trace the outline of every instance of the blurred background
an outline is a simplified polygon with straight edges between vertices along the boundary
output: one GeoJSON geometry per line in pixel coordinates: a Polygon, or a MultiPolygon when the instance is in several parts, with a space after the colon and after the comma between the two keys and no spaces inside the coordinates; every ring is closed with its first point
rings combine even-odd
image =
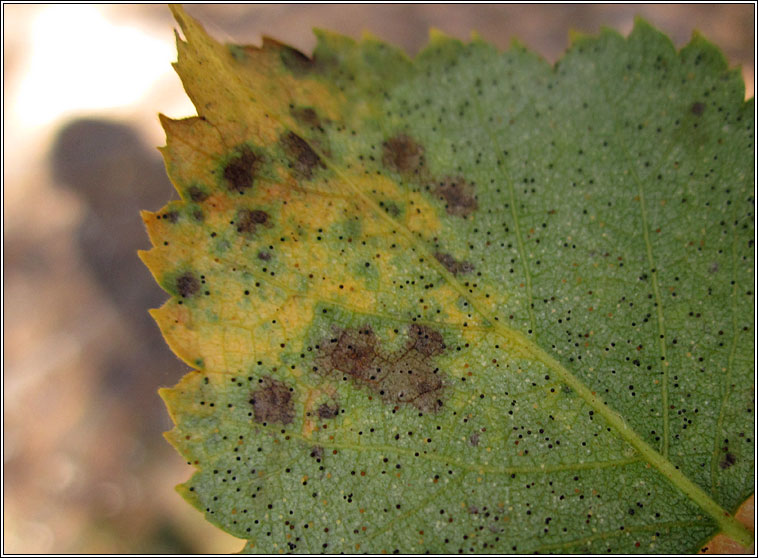
{"type": "MultiPolygon", "coordinates": [[[[182,118],[195,114],[169,64],[175,59],[173,21],[163,5],[3,5],[4,75],[3,164],[3,361],[3,549],[5,553],[166,553],[237,552],[243,543],[213,528],[172,490],[174,485],[187,479],[192,471],[160,435],[172,425],[155,390],[176,383],[188,368],[170,353],[146,311],[166,298],[137,258],[136,250],[149,247],[138,210],[156,210],[177,196],[166,178],[156,146],[165,143],[156,113],[182,118]]],[[[722,48],[731,66],[741,65],[748,97],[753,96],[755,31],[753,5],[477,5],[420,5],[191,5],[186,8],[221,41],[258,44],[265,33],[310,54],[315,42],[310,28],[321,27],[359,38],[364,29],[415,54],[425,44],[430,26],[466,41],[473,30],[505,50],[514,36],[553,63],[568,46],[569,29],[594,34],[604,25],[628,35],[638,14],[671,36],[678,48],[685,45],[695,28],[722,48]]]]}

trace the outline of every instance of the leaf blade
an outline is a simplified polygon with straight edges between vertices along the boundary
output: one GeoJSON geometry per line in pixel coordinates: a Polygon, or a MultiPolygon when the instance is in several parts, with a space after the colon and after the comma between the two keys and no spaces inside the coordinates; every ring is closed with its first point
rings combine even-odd
{"type": "MultiPolygon", "coordinates": [[[[583,167],[573,167],[570,162],[573,156],[569,154],[581,134],[565,134],[562,130],[555,131],[554,126],[540,124],[540,112],[552,110],[575,127],[585,124],[582,118],[572,116],[582,109],[570,104],[580,99],[580,96],[553,101],[559,110],[550,107],[550,98],[544,98],[533,89],[533,82],[540,86],[539,91],[550,90],[551,80],[556,79],[547,66],[538,62],[536,65],[532,56],[523,52],[507,53],[501,57],[509,62],[502,64],[505,68],[503,77],[512,77],[514,86],[518,85],[527,94],[508,97],[504,114],[510,115],[513,123],[500,141],[490,142],[508,146],[508,150],[500,147],[493,153],[479,153],[444,140],[451,135],[440,134],[429,117],[422,114],[416,121],[411,114],[424,111],[413,109],[414,103],[421,105],[430,99],[419,99],[417,92],[428,89],[422,85],[429,81],[428,73],[436,68],[440,78],[443,78],[449,64],[476,56],[489,60],[500,56],[483,43],[466,47],[440,36],[433,37],[430,47],[418,57],[417,64],[427,68],[427,78],[420,74],[408,76],[408,69],[394,73],[386,71],[387,60],[396,59],[396,54],[384,52],[382,45],[372,40],[357,44],[341,42],[339,38],[328,37],[320,44],[316,54],[321,53],[321,60],[338,60],[338,62],[322,62],[317,77],[311,77],[314,64],[290,53],[297,64],[298,79],[312,80],[320,83],[332,78],[341,90],[337,97],[348,101],[347,105],[335,112],[332,106],[329,118],[338,118],[340,121],[321,126],[329,130],[325,135],[314,131],[318,126],[310,126],[310,133],[302,127],[302,123],[292,122],[292,114],[300,114],[300,120],[313,120],[319,113],[304,102],[288,103],[295,106],[287,110],[279,99],[274,103],[279,109],[266,108],[268,118],[277,114],[279,123],[273,127],[279,131],[257,132],[254,135],[267,151],[276,142],[284,146],[284,164],[278,163],[281,154],[269,155],[273,168],[265,171],[270,174],[261,177],[261,183],[250,184],[239,191],[240,196],[246,196],[253,189],[252,198],[257,204],[266,204],[264,209],[245,209],[247,211],[264,211],[266,215],[276,215],[271,224],[271,231],[264,225],[269,222],[267,218],[258,223],[245,224],[243,232],[252,234],[241,241],[228,234],[224,240],[228,245],[224,250],[216,246],[215,251],[242,250],[243,259],[233,258],[230,261],[218,257],[215,260],[201,257],[191,262],[195,268],[198,264],[213,267],[212,262],[218,263],[219,260],[231,266],[236,262],[240,265],[248,266],[249,261],[259,260],[261,252],[247,256],[244,246],[254,244],[263,246],[265,242],[259,243],[256,235],[265,237],[266,242],[274,242],[273,233],[288,232],[293,237],[306,238],[311,230],[310,240],[307,242],[309,250],[317,250],[322,261],[337,261],[346,253],[347,264],[340,263],[330,270],[336,276],[332,286],[302,288],[305,273],[293,272],[293,267],[276,268],[277,274],[281,268],[296,276],[284,280],[271,280],[269,269],[274,269],[276,264],[266,263],[266,271],[245,270],[251,277],[248,281],[230,280],[226,276],[218,280],[222,282],[221,292],[240,293],[246,285],[266,281],[269,290],[255,302],[267,318],[280,317],[287,327],[275,326],[261,322],[247,325],[245,315],[252,306],[242,306],[228,300],[221,307],[223,310],[219,315],[207,307],[193,312],[205,315],[201,324],[199,320],[191,320],[175,307],[166,314],[170,319],[179,320],[186,326],[188,321],[199,322],[197,334],[189,334],[194,339],[207,334],[212,342],[204,348],[195,343],[195,349],[187,349],[187,362],[194,362],[192,359],[196,354],[201,355],[206,376],[213,385],[222,385],[230,376],[236,380],[232,383],[240,387],[239,378],[244,377],[241,371],[253,366],[252,360],[244,353],[261,354],[267,357],[263,372],[256,371],[248,377],[272,382],[266,378],[280,378],[274,381],[288,382],[295,393],[303,392],[305,395],[294,397],[294,416],[303,417],[303,426],[299,435],[284,428],[291,440],[298,439],[304,446],[286,451],[269,444],[265,446],[265,453],[274,455],[277,458],[270,462],[264,459],[270,467],[282,461],[297,464],[305,471],[313,468],[300,462],[304,457],[301,454],[313,453],[315,450],[307,447],[308,442],[314,444],[313,448],[334,448],[336,452],[354,454],[356,459],[361,459],[355,449],[361,444],[350,425],[373,424],[375,417],[387,416],[387,420],[397,420],[388,414],[381,403],[370,399],[379,394],[364,383],[357,382],[355,389],[339,384],[339,388],[331,384],[338,378],[309,374],[304,366],[292,363],[299,362],[295,354],[288,354],[288,351],[273,349],[267,342],[273,336],[287,340],[287,343],[294,339],[312,352],[319,352],[318,344],[324,343],[334,323],[339,323],[343,332],[366,326],[367,319],[377,332],[381,350],[365,353],[375,360],[380,358],[395,374],[403,361],[396,351],[405,344],[404,337],[410,337],[412,331],[402,324],[413,318],[443,330],[434,330],[444,338],[445,346],[456,346],[463,358],[444,355],[435,359],[425,359],[423,354],[414,349],[414,366],[421,366],[420,371],[428,360],[439,367],[446,375],[446,382],[453,380],[451,370],[461,370],[460,382],[468,380],[466,390],[454,389],[446,383],[444,409],[449,406],[455,409],[454,413],[473,407],[474,398],[478,395],[506,399],[513,395],[496,382],[511,382],[511,379],[523,374],[537,392],[548,394],[547,408],[550,409],[552,404],[562,412],[558,424],[571,425],[580,415],[596,413],[604,418],[614,431],[629,443],[650,463],[653,463],[665,476],[677,479],[675,482],[692,499],[714,516],[724,529],[730,530],[747,541],[744,530],[739,532],[731,520],[723,520],[723,510],[696,484],[680,472],[639,435],[627,428],[627,421],[619,413],[609,410],[599,396],[585,385],[593,385],[584,371],[584,375],[574,375],[560,362],[543,350],[527,336],[537,333],[541,342],[553,345],[553,349],[559,355],[563,355],[570,344],[574,344],[575,333],[568,335],[570,343],[563,338],[560,345],[556,343],[561,336],[559,328],[551,324],[533,306],[539,299],[538,294],[547,300],[555,291],[553,278],[536,271],[539,254],[535,241],[541,237],[538,231],[542,220],[543,228],[546,228],[546,221],[557,215],[558,228],[567,231],[576,227],[568,209],[581,210],[582,200],[564,199],[555,188],[546,188],[550,196],[535,202],[533,210],[524,200],[529,200],[529,173],[533,184],[536,178],[544,177],[539,183],[551,184],[548,175],[581,182],[581,190],[587,195],[599,197],[604,192],[593,185],[592,179],[583,179],[583,167]],[[517,179],[513,177],[520,169],[517,164],[507,166],[507,172],[502,173],[502,179],[507,183],[509,206],[504,214],[509,215],[514,227],[517,248],[512,259],[522,266],[525,275],[524,287],[507,280],[507,294],[492,289],[503,283],[502,277],[508,277],[507,269],[493,264],[492,256],[488,256],[481,250],[476,252],[470,239],[476,238],[478,223],[496,223],[499,217],[479,218],[497,205],[496,187],[485,186],[490,175],[487,169],[498,168],[498,162],[493,157],[503,156],[522,161],[527,186],[523,190],[516,190],[517,179]],[[397,285],[394,291],[382,287],[382,282],[395,276],[426,277],[431,273],[434,278],[431,300],[437,302],[437,314],[414,316],[410,310],[418,304],[418,295],[426,291],[420,291],[397,303],[397,285]],[[337,432],[349,442],[341,445],[328,442],[328,435],[316,431],[316,424],[306,415],[315,411],[318,396],[334,399],[336,393],[339,401],[349,401],[357,407],[344,418],[340,416],[337,432]],[[393,244],[399,246],[405,253],[390,257],[390,265],[377,264],[379,270],[375,275],[361,270],[362,276],[349,260],[360,260],[372,250],[378,250],[377,255],[393,254],[388,245],[383,244],[384,237],[402,239],[393,244]],[[359,240],[372,248],[356,249],[352,247],[335,249],[330,246],[322,250],[313,239],[317,233],[325,236],[315,215],[326,216],[323,220],[333,228],[331,243],[344,247],[343,239],[359,240]],[[340,74],[342,67],[359,75],[372,75],[371,69],[378,67],[386,69],[376,73],[381,79],[369,79],[366,83],[357,83],[352,90],[346,86],[351,80],[349,75],[340,74]],[[272,200],[286,200],[290,204],[299,204],[299,211],[275,213],[272,207],[272,200]],[[516,371],[501,377],[494,367],[486,367],[487,357],[495,357],[496,360],[516,371]],[[535,163],[553,157],[554,165],[562,168],[560,173],[547,173],[535,163]],[[459,179],[454,176],[462,171],[456,165],[467,157],[472,161],[477,159],[477,165],[466,166],[466,180],[459,179]],[[535,140],[540,133],[543,137],[548,134],[561,140],[561,145],[552,150],[549,143],[535,140]],[[349,134],[346,141],[343,136],[351,125],[362,124],[360,138],[349,134]],[[358,172],[345,165],[353,162],[361,167],[359,153],[371,153],[358,172]],[[389,168],[380,171],[382,174],[372,176],[370,179],[364,177],[375,169],[380,159],[389,168]],[[380,98],[382,83],[389,84],[385,91],[391,89],[393,98],[388,102],[380,98]],[[474,281],[462,270],[477,270],[477,277],[482,282],[484,289],[474,285],[474,281]],[[480,373],[473,375],[465,371],[470,368],[470,362],[478,362],[480,373]],[[288,173],[300,173],[300,184],[285,179],[288,173]],[[484,164],[485,170],[477,170],[479,159],[490,157],[490,165],[484,164]],[[287,133],[296,133],[301,141],[284,142],[282,138],[288,138],[287,133]],[[334,211],[334,204],[340,203],[342,215],[353,216],[340,221],[339,212],[334,211]],[[319,310],[337,317],[319,321],[319,310]],[[556,373],[561,381],[559,385],[545,377],[556,373]],[[502,307],[513,313],[509,317],[498,315],[502,307]],[[281,363],[289,366],[295,372],[280,371],[281,363]],[[508,65],[515,65],[520,69],[509,75],[508,65]],[[311,168],[314,176],[326,175],[325,179],[312,181],[311,168]],[[386,156],[388,145],[390,152],[402,151],[389,158],[386,156]],[[385,157],[380,157],[378,146],[384,146],[385,157]],[[544,325],[545,332],[535,329],[538,322],[544,325]],[[406,140],[397,135],[398,129],[404,130],[406,140]],[[286,170],[286,158],[295,170],[286,170]],[[418,141],[422,149],[415,148],[411,142],[418,141]],[[486,345],[487,352],[472,345],[486,345]],[[312,322],[307,321],[311,312],[316,316],[312,322]],[[560,384],[565,384],[570,389],[566,394],[560,384]],[[288,331],[305,331],[297,334],[287,334],[288,331]],[[456,154],[457,149],[463,149],[463,156],[456,154]],[[323,162],[323,168],[319,170],[317,162],[323,162]],[[283,228],[281,223],[287,220],[288,226],[283,228]],[[288,188],[280,187],[282,179],[288,188]],[[220,341],[216,329],[221,329],[220,341]],[[296,196],[286,194],[295,190],[296,196]],[[560,207],[560,211],[546,208],[560,207]],[[295,132],[285,132],[287,127],[295,132]],[[505,320],[514,325],[504,325],[505,320]],[[437,239],[444,239],[444,246],[437,239]],[[240,372],[228,373],[239,368],[240,372]],[[352,294],[340,294],[346,290],[352,294]],[[505,345],[502,351],[498,343],[505,345]],[[362,397],[368,396],[368,404],[362,397]],[[355,216],[360,216],[360,220],[356,222],[355,216]],[[349,195],[336,194],[342,191],[349,195]],[[263,189],[266,195],[259,195],[263,189]],[[395,316],[405,316],[399,320],[395,316]],[[410,208],[416,209],[415,215],[410,208]],[[580,401],[573,395],[578,394],[580,401]],[[443,315],[443,321],[438,316],[443,315]],[[558,390],[558,396],[553,395],[558,390]]],[[[583,223],[591,232],[582,234],[582,246],[591,257],[593,252],[612,246],[623,254],[618,261],[632,261],[637,265],[646,261],[648,267],[651,267],[652,241],[650,240],[650,225],[647,218],[647,208],[643,195],[640,201],[626,202],[617,192],[612,200],[623,207],[637,207],[636,217],[628,217],[627,212],[621,212],[635,224],[642,213],[643,234],[635,237],[639,244],[645,246],[645,250],[628,246],[620,239],[627,229],[621,226],[609,242],[591,218],[583,223]],[[597,239],[593,238],[594,231],[600,231],[597,239]]],[[[593,304],[592,289],[589,296],[583,292],[584,285],[605,286],[605,275],[611,270],[617,280],[630,281],[625,273],[619,273],[620,265],[606,267],[601,272],[593,272],[586,262],[574,262],[581,271],[582,275],[573,272],[570,266],[561,268],[576,284],[564,289],[564,299],[566,294],[574,295],[569,304],[564,301],[564,306],[576,307],[578,301],[585,309],[585,317],[595,310],[589,304],[593,304]],[[580,279],[586,274],[583,285],[580,279]]],[[[480,431],[462,437],[463,444],[455,441],[455,436],[445,438],[446,442],[429,451],[440,459],[431,459],[430,463],[455,461],[445,454],[445,449],[456,448],[456,452],[480,454],[478,450],[480,437],[490,437],[482,433],[496,431],[497,420],[487,416],[490,412],[486,408],[482,412],[480,431]],[[477,445],[470,441],[476,439],[477,445]]],[[[580,50],[586,45],[598,45],[590,39],[577,41],[578,55],[568,56],[560,64],[557,74],[565,76],[569,82],[588,79],[580,77],[588,72],[597,76],[596,61],[589,63],[580,50]],[[560,74],[564,66],[570,66],[572,71],[560,74]]],[[[603,445],[613,448],[611,454],[616,452],[615,459],[600,462],[615,463],[610,469],[635,470],[638,458],[623,453],[629,450],[605,434],[594,432],[594,437],[600,437],[604,444],[594,445],[593,454],[609,453],[603,445]]],[[[606,41],[611,49],[624,51],[630,43],[645,51],[659,36],[643,25],[636,29],[628,41],[621,39],[620,36],[607,32],[598,41],[606,41]]],[[[520,437],[525,424],[539,424],[541,427],[546,421],[545,412],[536,401],[532,410],[525,409],[520,398],[531,403],[529,391],[517,391],[519,395],[510,398],[518,410],[518,416],[522,424],[510,423],[520,437]]],[[[483,469],[488,476],[504,477],[490,488],[493,494],[507,492],[511,489],[509,474],[545,476],[531,465],[513,465],[510,469],[492,469],[489,465],[483,469]]],[[[415,508],[414,522],[422,525],[436,525],[436,530],[443,531],[438,521],[430,523],[431,520],[422,513],[429,509],[435,497],[444,500],[447,494],[441,490],[427,496],[424,488],[417,489],[417,493],[407,488],[410,493],[421,502],[415,508]]],[[[224,115],[224,125],[220,126],[213,121],[212,113],[208,113],[221,138],[232,138],[232,146],[249,137],[240,131],[241,118],[238,106],[232,116],[224,115]]],[[[397,424],[414,426],[408,432],[428,432],[430,419],[413,419],[413,405],[402,404],[402,398],[398,398],[392,415],[399,411],[403,417],[397,424]]],[[[477,478],[478,469],[454,477],[456,489],[446,489],[459,497],[467,491],[480,492],[476,484],[482,481],[477,478]]],[[[529,444],[529,450],[536,453],[544,466],[546,460],[549,473],[557,473],[556,465],[550,465],[555,446],[546,439],[539,443],[523,441],[522,444],[529,444]]],[[[213,225],[221,234],[222,221],[228,222],[230,216],[237,220],[236,229],[240,228],[239,217],[222,198],[229,196],[216,196],[210,203],[216,203],[221,209],[217,212],[225,214],[203,226],[213,225]]],[[[448,113],[459,110],[462,114],[473,109],[465,105],[466,95],[455,93],[444,98],[430,100],[443,104],[442,110],[448,113]],[[455,97],[459,95],[459,106],[455,105],[455,97]]],[[[393,539],[387,534],[392,526],[401,523],[407,512],[399,510],[392,519],[370,534],[372,544],[393,539]]],[[[542,532],[528,514],[519,516],[520,531],[508,534],[525,542],[529,551],[529,538],[524,534],[542,532]]],[[[266,438],[267,426],[263,430],[251,423],[250,413],[234,418],[235,425],[229,432],[248,432],[252,425],[255,436],[266,438]]],[[[216,174],[227,175],[230,161],[245,161],[244,150],[237,148],[236,155],[230,158],[220,153],[216,157],[216,174]]],[[[416,466],[411,475],[420,487],[432,481],[436,470],[428,465],[416,466]]],[[[290,248],[291,244],[280,252],[273,250],[273,243],[268,246],[269,253],[283,254],[292,261],[309,262],[305,249],[290,248]]],[[[510,434],[503,434],[499,442],[502,446],[486,446],[489,451],[499,452],[502,461],[513,463],[514,454],[504,451],[506,443],[516,441],[510,439],[510,434]]],[[[469,77],[475,77],[476,68],[489,68],[481,60],[479,64],[469,64],[455,74],[458,83],[469,77]]],[[[658,303],[658,329],[645,336],[655,347],[655,332],[665,337],[665,330],[661,329],[661,289],[653,288],[658,303]]],[[[213,397],[227,397],[225,401],[234,408],[245,408],[245,397],[228,398],[225,394],[230,388],[220,386],[213,397]]],[[[638,419],[635,413],[628,410],[633,409],[634,402],[614,394],[614,403],[626,412],[623,415],[634,420],[638,419]]],[[[199,386],[185,404],[193,410],[183,420],[191,423],[200,409],[193,402],[203,392],[199,386]]],[[[175,223],[165,227],[158,236],[165,234],[168,239],[177,234],[180,242],[203,244],[199,236],[187,241],[185,233],[170,233],[175,223]]],[[[315,103],[320,95],[309,96],[308,92],[318,89],[315,86],[296,89],[292,98],[293,102],[301,97],[304,90],[307,103],[315,103]]],[[[340,458],[335,469],[340,470],[345,485],[359,490],[359,485],[344,477],[349,471],[342,469],[350,459],[340,458]]],[[[591,429],[581,433],[575,440],[569,429],[558,430],[563,437],[564,447],[567,439],[579,448],[581,445],[580,436],[594,431],[591,429]]],[[[192,284],[185,271],[168,279],[180,292],[182,285],[192,284]],[[177,282],[184,277],[184,282],[179,285],[177,282]]],[[[697,532],[708,533],[708,523],[674,522],[665,529],[700,526],[704,529],[697,532]]],[[[305,538],[305,527],[287,525],[277,538],[280,549],[287,534],[286,530],[296,531],[305,538]]],[[[419,542],[407,533],[402,535],[408,548],[423,548],[428,542],[419,542]]],[[[659,485],[657,479],[647,477],[643,470],[632,475],[656,486],[661,492],[670,493],[659,485]]],[[[550,539],[557,536],[549,532],[551,527],[544,528],[541,536],[544,549],[552,548],[550,539]]],[[[602,509],[608,518],[618,516],[619,509],[611,513],[607,510],[614,509],[613,505],[589,506],[590,511],[602,509]]],[[[389,498],[403,498],[402,481],[398,481],[389,493],[389,498]]],[[[454,434],[460,434],[461,426],[457,419],[446,422],[444,431],[451,430],[454,434]]],[[[518,490],[516,500],[523,504],[530,504],[526,491],[530,490],[530,486],[518,490]]],[[[612,539],[613,530],[607,531],[608,536],[582,539],[591,546],[597,542],[612,539]]],[[[608,123],[601,120],[591,123],[601,128],[586,137],[602,136],[608,123]]],[[[236,519],[228,515],[219,524],[227,529],[236,529],[236,519]]],[[[681,149],[681,143],[672,140],[668,145],[671,147],[661,161],[681,149]]],[[[309,541],[305,548],[314,551],[322,541],[309,533],[309,541]]],[[[361,531],[352,534],[347,531],[342,532],[344,540],[361,540],[361,531]]],[[[223,180],[213,187],[223,192],[223,188],[234,193],[241,189],[229,187],[223,180]]],[[[687,105],[691,121],[702,115],[693,110],[699,101],[687,105]]],[[[392,442],[371,450],[375,455],[394,447],[392,442]]],[[[581,152],[590,149],[589,140],[579,139],[580,149],[578,155],[583,155],[581,152]]],[[[667,395],[660,396],[660,405],[664,409],[663,415],[667,416],[667,395]]],[[[724,71],[717,56],[710,55],[717,71],[724,71]]],[[[623,56],[609,56],[605,63],[613,66],[623,56]]],[[[191,197],[192,184],[176,184],[191,197]]],[[[650,422],[642,419],[633,425],[638,431],[650,422]]],[[[544,489],[541,501],[544,506],[552,498],[544,489]]],[[[471,528],[478,523],[470,517],[461,523],[471,528]]],[[[213,439],[213,447],[227,447],[209,434],[206,438],[213,439]]],[[[673,502],[682,502],[683,507],[689,507],[674,493],[669,498],[673,502]]],[[[639,178],[635,181],[638,194],[645,193],[639,178]]],[[[407,448],[411,452],[398,454],[409,459],[414,453],[412,444],[407,448]]],[[[608,175],[623,182],[623,175],[614,174],[613,167],[608,175]]],[[[634,91],[633,86],[622,89],[624,98],[634,91]]],[[[465,531],[457,531],[457,522],[452,532],[463,539],[465,531]]],[[[492,539],[498,539],[499,532],[488,527],[492,539]]],[[[695,60],[699,54],[710,52],[708,47],[701,48],[693,57],[695,60]]],[[[171,344],[171,335],[165,324],[161,327],[171,344]]],[[[583,490],[591,491],[590,483],[582,479],[583,490]]],[[[614,538],[626,539],[633,530],[625,529],[626,533],[614,538]]],[[[633,528],[641,533],[648,529],[644,524],[633,528]]],[[[477,457],[478,468],[483,468],[485,458],[477,457]]],[[[602,216],[599,204],[591,205],[594,211],[602,216]]],[[[364,258],[369,270],[374,263],[371,258],[364,258]]],[[[659,342],[664,360],[667,345],[659,342]]],[[[203,484],[214,486],[214,481],[204,477],[203,484]]],[[[476,138],[480,130],[475,128],[468,133],[476,138]]],[[[491,131],[484,136],[491,139],[499,134],[491,131]]],[[[345,505],[332,497],[330,505],[345,505]]],[[[283,64],[291,69],[294,63],[285,59],[283,64]]],[[[625,154],[625,166],[630,167],[630,156],[625,154]]],[[[460,462],[454,462],[462,471],[468,470],[460,462]]],[[[474,80],[469,90],[475,93],[477,86],[474,80]]],[[[600,301],[609,307],[609,295],[600,301]]],[[[391,441],[393,437],[384,431],[381,435],[391,441]]],[[[353,551],[349,544],[340,547],[342,550],[353,551]]],[[[736,335],[733,336],[732,350],[736,351],[736,335]]],[[[658,401],[658,396],[645,396],[650,401],[658,401]]],[[[645,161],[645,150],[641,151],[639,161],[645,161]]],[[[223,424],[213,423],[212,428],[225,428],[223,424]]],[[[568,486],[572,481],[561,478],[561,483],[568,486]]],[[[554,261],[560,261],[554,250],[551,256],[554,261]]],[[[686,48],[681,54],[682,58],[690,56],[686,48]]],[[[633,492],[627,492],[622,501],[633,496],[633,492]]],[[[666,55],[670,59],[674,54],[670,47],[666,55]]],[[[193,281],[204,281],[203,276],[193,277],[193,281]]],[[[172,438],[182,446],[180,435],[172,438]]],[[[740,267],[742,273],[750,276],[750,271],[740,267]]],[[[664,439],[671,428],[664,426],[664,439]]],[[[609,106],[609,103],[599,103],[593,107],[609,106]]],[[[636,109],[633,105],[627,112],[632,115],[636,109]]],[[[734,257],[731,268],[736,271],[737,267],[734,257]]],[[[195,300],[193,292],[187,303],[192,303],[195,300]]],[[[653,282],[657,283],[657,272],[653,272],[653,282]]],[[[612,341],[606,338],[606,347],[612,346],[612,341]]],[[[593,346],[593,351],[602,348],[603,344],[593,346]]],[[[481,121],[484,110],[477,109],[481,121]]],[[[388,494],[378,495],[388,502],[388,494]]],[[[243,214],[243,224],[246,216],[257,215],[252,213],[243,214]]],[[[170,404],[174,411],[177,411],[177,403],[170,404]]],[[[287,493],[286,484],[282,484],[282,492],[287,493]]],[[[329,486],[323,478],[319,485],[329,486]]],[[[665,374],[664,387],[670,382],[665,374]]],[[[178,155],[166,157],[178,161],[178,155]]],[[[613,484],[609,477],[604,486],[613,484]]],[[[645,148],[645,141],[635,144],[645,148]]],[[[734,176],[744,184],[744,177],[734,176]]],[[[314,273],[319,268],[310,263],[314,273]]],[[[254,391],[252,388],[235,387],[244,390],[254,391]]],[[[328,488],[327,493],[338,490],[337,488],[328,488]]],[[[527,457],[525,462],[532,463],[534,459],[527,457]]],[[[570,522],[572,532],[578,528],[570,522]]],[[[457,507],[458,502],[445,500],[457,507]]],[[[252,171],[252,165],[247,165],[246,171],[252,171]]],[[[495,398],[489,408],[496,407],[495,398]]],[[[597,524],[605,525],[605,517],[597,524]]],[[[710,144],[707,137],[701,144],[710,144]]],[[[736,156],[738,162],[744,162],[744,159],[736,156]]],[[[348,336],[352,339],[357,338],[355,333],[348,336]]],[[[504,241],[513,235],[505,234],[504,241]]],[[[544,235],[542,239],[549,240],[549,235],[544,235]]],[[[245,536],[243,531],[232,531],[245,536]]],[[[660,200],[651,193],[651,199],[660,200]]],[[[230,480],[225,478],[221,484],[225,484],[230,480]]],[[[184,228],[184,215],[180,219],[184,228]]],[[[255,461],[249,454],[246,459],[255,461]]],[[[631,165],[633,175],[637,170],[631,165]]],[[[731,303],[734,311],[738,305],[731,303]]],[[[403,467],[400,459],[396,465],[403,467]]],[[[551,413],[548,420],[555,420],[551,413]]],[[[478,504],[471,504],[478,511],[478,504]]],[[[469,516],[478,516],[479,514],[469,513],[469,516]]],[[[618,128],[618,123],[609,127],[618,128]]],[[[639,172],[648,167],[641,166],[639,172]]],[[[646,176],[654,174],[648,170],[646,176]]],[[[713,459],[711,460],[711,471],[713,470],[713,459]]],[[[192,436],[191,428],[186,431],[192,436]]],[[[585,318],[591,324],[596,322],[585,318]]],[[[431,440],[433,432],[427,435],[431,440]]],[[[271,70],[275,75],[279,70],[271,70]]],[[[612,224],[613,219],[605,219],[612,224]]],[[[521,545],[517,551],[525,549],[521,545]]],[[[736,244],[732,242],[733,252],[736,244]]],[[[260,367],[264,361],[258,361],[260,367]]],[[[623,478],[627,473],[620,473],[623,478]]],[[[444,546],[431,548],[448,548],[444,546]]],[[[743,389],[741,397],[745,397],[743,389]]],[[[206,511],[211,513],[210,507],[206,511]]]]}

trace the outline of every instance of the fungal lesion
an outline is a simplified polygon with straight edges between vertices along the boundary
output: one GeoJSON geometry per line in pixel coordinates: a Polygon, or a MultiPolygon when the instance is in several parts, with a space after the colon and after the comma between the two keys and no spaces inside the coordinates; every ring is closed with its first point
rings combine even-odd
{"type": "Polygon", "coordinates": [[[242,194],[253,187],[264,162],[263,156],[247,144],[243,144],[237,147],[229,159],[224,163],[222,172],[223,180],[227,188],[231,192],[235,192],[242,194]]]}
{"type": "Polygon", "coordinates": [[[444,202],[446,211],[449,215],[461,217],[467,217],[475,212],[478,208],[474,184],[467,181],[462,177],[451,177],[440,180],[434,188],[434,193],[444,202]]]}
{"type": "Polygon", "coordinates": [[[467,261],[459,261],[451,255],[445,252],[437,251],[434,255],[438,262],[443,265],[447,271],[456,276],[460,274],[467,274],[474,271],[474,265],[467,261]]]}
{"type": "Polygon", "coordinates": [[[435,357],[443,354],[447,348],[441,334],[436,330],[425,325],[413,324],[407,328],[405,344],[396,351],[388,351],[383,348],[380,340],[369,324],[359,328],[335,329],[335,335],[319,344],[319,349],[314,368],[320,374],[343,374],[357,386],[378,394],[383,402],[394,406],[399,404],[410,405],[423,412],[436,412],[442,409],[447,376],[435,363],[435,357]]]}
{"type": "Polygon", "coordinates": [[[382,145],[382,162],[384,166],[394,171],[407,176],[422,175],[424,171],[425,165],[424,148],[415,139],[404,133],[400,133],[384,141],[382,145]]]}
{"type": "Polygon", "coordinates": [[[318,154],[312,148],[307,141],[290,130],[280,137],[280,143],[288,159],[290,167],[297,178],[305,180],[311,180],[318,169],[326,169],[326,166],[318,154]]]}
{"type": "Polygon", "coordinates": [[[249,402],[253,409],[255,422],[264,424],[273,423],[286,425],[292,423],[295,415],[294,404],[292,393],[293,389],[283,382],[268,376],[261,379],[259,387],[251,392],[249,402]]]}
{"type": "Polygon", "coordinates": [[[238,233],[253,235],[260,225],[271,229],[272,225],[270,216],[267,212],[260,209],[253,209],[246,208],[238,210],[234,222],[238,233]]]}

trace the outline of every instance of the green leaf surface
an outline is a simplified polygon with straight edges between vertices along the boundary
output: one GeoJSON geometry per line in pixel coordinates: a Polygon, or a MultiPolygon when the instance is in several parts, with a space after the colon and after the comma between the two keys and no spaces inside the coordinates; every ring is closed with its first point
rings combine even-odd
{"type": "Polygon", "coordinates": [[[176,387],[161,390],[176,426],[166,436],[197,470],[178,491],[219,527],[247,541],[246,552],[690,553],[720,531],[749,547],[753,536],[730,515],[754,490],[754,291],[753,105],[744,101],[744,83],[716,48],[698,35],[678,53],[668,38],[639,20],[628,39],[606,29],[597,37],[578,36],[555,67],[517,44],[503,53],[477,38],[467,45],[433,32],[429,44],[414,60],[372,37],[358,42],[322,31],[312,58],[269,39],[260,48],[218,44],[178,7],[173,10],[183,31],[176,68],[199,114],[186,120],[161,119],[167,132],[166,166],[182,200],[144,217],[154,247],[140,256],[172,298],[153,314],[174,352],[194,369],[176,387]]]}

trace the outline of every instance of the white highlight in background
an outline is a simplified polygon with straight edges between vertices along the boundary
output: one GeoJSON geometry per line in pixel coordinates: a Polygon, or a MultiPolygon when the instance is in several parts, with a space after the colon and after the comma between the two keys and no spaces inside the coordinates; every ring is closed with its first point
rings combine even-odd
{"type": "Polygon", "coordinates": [[[152,37],[135,27],[117,25],[103,17],[97,6],[89,5],[46,6],[32,21],[29,44],[32,49],[28,59],[28,68],[18,89],[14,111],[20,125],[32,127],[39,127],[73,114],[127,106],[138,102],[167,71],[171,71],[170,63],[175,59],[175,46],[168,36],[163,40],[152,37]]]}

